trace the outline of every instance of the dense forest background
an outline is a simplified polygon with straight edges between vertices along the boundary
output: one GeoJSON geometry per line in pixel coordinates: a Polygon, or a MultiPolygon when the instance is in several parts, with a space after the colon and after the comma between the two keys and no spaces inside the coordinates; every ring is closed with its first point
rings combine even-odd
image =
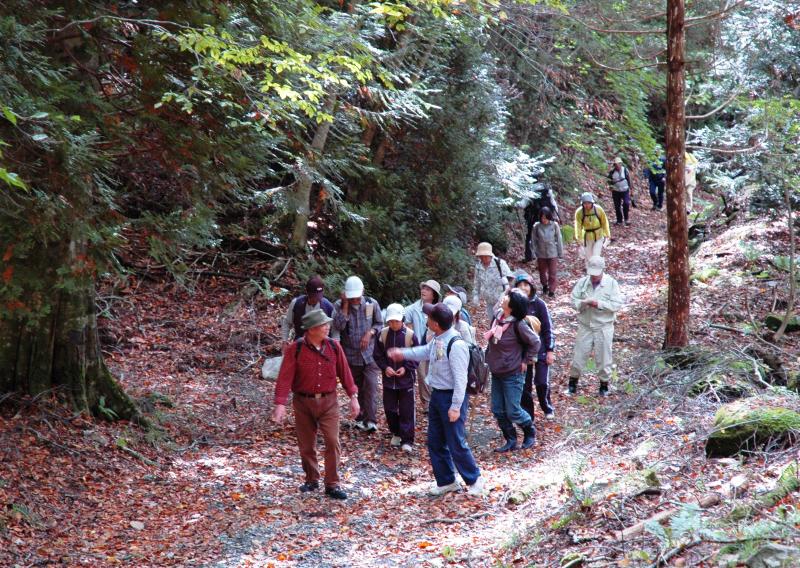
{"type": "MultiPolygon", "coordinates": [[[[665,153],[667,118],[667,3],[632,0],[245,0],[8,2],[0,9],[0,563],[91,565],[333,565],[394,559],[400,565],[515,565],[533,558],[541,565],[697,565],[712,557],[720,565],[795,565],[800,555],[797,509],[800,366],[797,331],[796,213],[800,204],[800,4],[795,0],[699,0],[686,2],[685,147],[699,159],[699,191],[688,219],[651,212],[642,170],[665,153]],[[267,422],[273,384],[261,380],[260,363],[279,352],[278,319],[310,274],[321,274],[334,299],[347,275],[357,274],[380,303],[415,300],[419,283],[429,278],[469,287],[475,243],[486,240],[515,267],[521,263],[520,203],[549,182],[557,195],[566,237],[579,194],[591,190],[611,210],[605,175],[617,155],[630,167],[639,206],[631,227],[615,232],[609,267],[629,297],[614,341],[619,380],[609,401],[555,396],[559,418],[541,428],[534,453],[498,457],[491,449],[496,432],[486,400],[476,399],[470,441],[493,486],[485,500],[431,500],[417,492],[428,472],[424,452],[398,458],[386,445],[343,427],[347,482],[354,495],[343,508],[296,497],[297,449],[291,433],[267,422]],[[670,228],[687,219],[691,274],[685,295],[690,345],[676,354],[661,349],[668,310],[670,228]],[[712,440],[725,431],[740,436],[732,444],[712,440]]],[[[553,383],[566,377],[575,322],[566,291],[584,267],[572,245],[563,261],[564,293],[550,302],[559,340],[553,383]]]]}
{"type": "MultiPolygon", "coordinates": [[[[265,295],[285,293],[287,272],[300,280],[319,272],[334,291],[348,273],[360,274],[370,293],[383,302],[413,297],[416,283],[435,273],[445,281],[467,283],[472,242],[488,239],[502,255],[507,250],[519,199],[536,194],[536,180],[550,181],[568,215],[580,191],[602,192],[609,159],[621,155],[634,173],[664,153],[665,105],[665,11],[646,2],[492,1],[323,2],[265,1],[123,2],[3,3],[0,69],[0,144],[2,274],[0,363],[13,371],[2,378],[2,391],[41,392],[58,374],[72,389],[77,406],[97,409],[102,397],[125,416],[135,413],[109,380],[95,346],[94,288],[99,278],[123,281],[141,267],[123,253],[133,245],[147,252],[149,269],[156,267],[190,288],[197,263],[217,254],[248,253],[273,259],[272,269],[252,277],[265,295]],[[78,360],[66,345],[80,344],[78,360]]],[[[798,30],[790,2],[718,2],[690,2],[687,18],[687,82],[688,146],[702,161],[702,187],[718,195],[727,210],[756,207],[777,215],[797,199],[798,88],[798,30]]]]}

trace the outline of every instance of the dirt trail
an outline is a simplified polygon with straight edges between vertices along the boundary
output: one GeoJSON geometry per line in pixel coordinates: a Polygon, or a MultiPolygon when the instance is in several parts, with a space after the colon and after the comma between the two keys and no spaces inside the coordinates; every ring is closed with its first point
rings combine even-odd
{"type": "MultiPolygon", "coordinates": [[[[619,280],[629,304],[620,316],[614,350],[620,376],[615,393],[606,401],[596,400],[597,380],[590,376],[581,382],[582,397],[570,399],[562,395],[576,326],[568,298],[571,287],[584,270],[576,245],[568,246],[562,266],[562,283],[555,299],[548,300],[557,334],[557,361],[551,375],[557,420],[545,423],[537,411],[538,442],[533,450],[498,456],[491,449],[499,443],[499,432],[492,418],[486,394],[474,399],[470,419],[470,443],[492,491],[483,500],[456,493],[435,500],[424,493],[432,479],[424,447],[425,415],[418,413],[418,442],[414,455],[407,456],[389,447],[385,429],[370,437],[345,425],[342,434],[344,480],[351,497],[346,503],[334,503],[320,495],[302,496],[295,490],[302,477],[291,428],[268,427],[263,443],[252,450],[272,465],[267,471],[245,471],[233,466],[233,475],[260,475],[263,483],[259,497],[273,511],[273,517],[228,540],[225,557],[218,566],[261,565],[270,561],[277,566],[402,566],[437,565],[450,558],[464,565],[489,566],[498,548],[512,543],[530,521],[553,514],[565,501],[562,489],[565,474],[581,468],[592,455],[599,457],[595,439],[583,447],[575,442],[593,428],[594,416],[602,406],[613,408],[628,370],[639,362],[642,352],[657,349],[661,339],[641,324],[659,318],[658,289],[663,283],[663,238],[665,223],[663,214],[638,209],[633,211],[631,227],[613,227],[613,240],[606,253],[608,272],[619,280]],[[535,496],[517,509],[506,504],[511,492],[538,486],[535,496]]],[[[511,266],[518,265],[521,249],[515,245],[509,256],[511,266]]],[[[223,449],[217,459],[230,459],[230,449],[223,449]]],[[[606,465],[598,458],[595,468],[601,472],[606,465]]]]}
{"type": "MultiPolygon", "coordinates": [[[[163,433],[71,416],[57,405],[26,405],[17,413],[0,415],[0,499],[14,506],[0,521],[0,564],[29,565],[56,562],[79,566],[188,566],[435,566],[450,560],[462,565],[489,566],[531,528],[559,515],[571,497],[565,489],[565,478],[602,479],[617,469],[618,456],[637,443],[616,420],[633,397],[624,394],[626,377],[651,359],[661,340],[663,321],[659,291],[663,286],[664,215],[636,209],[631,227],[613,228],[614,241],[607,251],[608,272],[618,279],[629,302],[617,326],[615,353],[620,379],[610,399],[599,401],[593,377],[582,381],[581,396],[569,399],[562,396],[575,328],[574,313],[568,302],[570,288],[583,271],[577,245],[567,246],[558,296],[549,302],[557,335],[557,360],[551,373],[556,420],[545,423],[537,412],[538,440],[534,450],[498,455],[491,450],[501,441],[485,394],[474,399],[469,422],[470,442],[491,491],[482,500],[455,493],[434,500],[425,494],[432,478],[424,446],[426,417],[419,411],[416,452],[410,456],[390,448],[386,428],[370,436],[342,424],[343,484],[351,497],[344,503],[296,492],[303,478],[292,426],[277,427],[268,420],[275,383],[260,380],[257,366],[263,345],[276,339],[273,328],[284,303],[276,300],[245,301],[239,280],[204,279],[193,294],[159,281],[140,281],[115,294],[121,297],[103,328],[107,361],[129,392],[146,400],[163,433]],[[531,496],[520,505],[509,505],[509,497],[523,489],[531,496]]],[[[523,254],[518,242],[507,256],[512,267],[523,254]]]]}

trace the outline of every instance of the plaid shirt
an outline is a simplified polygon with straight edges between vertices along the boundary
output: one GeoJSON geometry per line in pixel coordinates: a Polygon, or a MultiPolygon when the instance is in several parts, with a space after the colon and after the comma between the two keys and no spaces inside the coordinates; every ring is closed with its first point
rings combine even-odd
{"type": "Polygon", "coordinates": [[[347,317],[341,312],[341,300],[337,300],[334,306],[333,327],[340,332],[340,340],[348,363],[352,366],[364,366],[374,362],[373,355],[375,339],[374,335],[366,350],[361,351],[360,341],[369,328],[373,328],[375,337],[381,331],[383,324],[381,309],[377,301],[371,298],[364,296],[358,306],[350,305],[347,317]],[[366,311],[368,302],[372,304],[372,319],[368,321],[366,311]]]}

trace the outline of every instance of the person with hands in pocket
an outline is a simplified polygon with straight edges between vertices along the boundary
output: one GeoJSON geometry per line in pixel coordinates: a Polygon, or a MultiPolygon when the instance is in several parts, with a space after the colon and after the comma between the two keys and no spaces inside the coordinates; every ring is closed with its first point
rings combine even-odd
{"type": "Polygon", "coordinates": [[[316,453],[317,433],[321,431],[325,446],[325,494],[334,499],[346,500],[347,494],[339,486],[340,480],[338,472],[341,450],[339,435],[340,412],[336,389],[338,377],[349,399],[351,418],[355,418],[360,411],[356,387],[341,345],[328,337],[332,320],[320,308],[302,315],[303,337],[285,347],[282,363],[276,384],[272,420],[281,425],[286,417],[286,404],[291,391],[297,438],[305,480],[298,490],[303,493],[315,491],[319,488],[320,473],[316,453]]]}

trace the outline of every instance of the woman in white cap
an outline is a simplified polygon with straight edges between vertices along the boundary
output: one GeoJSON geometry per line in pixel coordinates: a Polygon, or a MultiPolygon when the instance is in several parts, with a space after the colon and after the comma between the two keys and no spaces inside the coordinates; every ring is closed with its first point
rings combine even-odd
{"type": "Polygon", "coordinates": [[[513,278],[513,274],[505,261],[495,256],[491,244],[487,242],[480,242],[474,255],[480,260],[476,263],[473,284],[473,304],[477,305],[483,299],[486,303],[487,318],[491,321],[494,315],[496,305],[501,298],[505,290],[509,288],[509,279],[513,278]]]}
{"type": "MultiPolygon", "coordinates": [[[[420,283],[419,287],[420,293],[420,299],[405,308],[404,322],[413,332],[419,345],[426,344],[428,331],[427,324],[427,316],[423,311],[423,305],[428,304],[435,304],[439,302],[441,297],[441,286],[436,280],[430,279],[420,283]]],[[[417,381],[420,400],[422,404],[423,412],[427,411],[431,391],[425,380],[428,368],[428,361],[421,361],[417,370],[417,381]]]]}
{"type": "Polygon", "coordinates": [[[595,198],[591,193],[587,192],[581,195],[581,206],[575,211],[574,220],[574,239],[584,247],[584,257],[587,264],[590,257],[601,255],[605,240],[611,238],[608,220],[605,212],[601,206],[595,203],[595,198]]]}

